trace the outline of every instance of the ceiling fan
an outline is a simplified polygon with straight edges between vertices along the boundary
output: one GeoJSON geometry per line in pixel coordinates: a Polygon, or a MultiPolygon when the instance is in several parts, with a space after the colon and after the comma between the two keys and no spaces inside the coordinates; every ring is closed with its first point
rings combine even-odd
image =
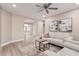
{"type": "Polygon", "coordinates": [[[44,6],[37,5],[35,6],[42,8],[40,11],[40,12],[44,10],[45,10],[48,15],[49,11],[50,10],[57,10],[59,8],[56,8],[52,7],[54,8],[50,7],[52,4],[53,3],[46,3],[44,4],[42,5],[44,6]]]}

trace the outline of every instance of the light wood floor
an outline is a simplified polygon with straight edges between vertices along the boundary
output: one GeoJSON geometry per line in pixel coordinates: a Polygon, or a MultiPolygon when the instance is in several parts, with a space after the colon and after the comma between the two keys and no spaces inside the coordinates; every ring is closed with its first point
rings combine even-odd
{"type": "MultiPolygon", "coordinates": [[[[0,49],[0,56],[39,56],[39,55],[41,52],[36,49],[35,46],[34,42],[32,42],[28,43],[23,41],[21,42],[12,43],[10,44],[5,46],[0,49]]],[[[60,49],[60,48],[53,46],[51,47],[53,48],[49,49],[55,52],[59,51],[60,49]]],[[[41,53],[42,56],[47,55],[43,53],[42,55],[41,53]]]]}
{"type": "Polygon", "coordinates": [[[0,54],[0,55],[7,56],[11,56],[16,55],[14,56],[19,55],[23,55],[21,51],[19,50],[15,44],[10,44],[6,46],[5,45],[2,49],[1,47],[0,54]]]}

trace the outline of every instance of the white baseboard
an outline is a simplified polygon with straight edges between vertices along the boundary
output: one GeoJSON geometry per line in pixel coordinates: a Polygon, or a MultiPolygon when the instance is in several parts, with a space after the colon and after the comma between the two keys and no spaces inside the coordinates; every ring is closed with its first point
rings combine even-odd
{"type": "Polygon", "coordinates": [[[25,39],[20,39],[18,40],[14,40],[1,44],[1,48],[2,47],[11,43],[22,41],[25,39]]]}

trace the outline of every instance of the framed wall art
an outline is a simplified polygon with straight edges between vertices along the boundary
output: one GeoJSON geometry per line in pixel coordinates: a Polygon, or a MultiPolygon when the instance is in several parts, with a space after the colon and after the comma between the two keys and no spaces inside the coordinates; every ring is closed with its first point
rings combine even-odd
{"type": "Polygon", "coordinates": [[[53,32],[58,31],[57,29],[58,25],[58,21],[52,21],[49,26],[50,31],[49,29],[49,31],[52,32],[55,31],[53,32]]]}
{"type": "Polygon", "coordinates": [[[58,30],[64,32],[72,32],[72,18],[65,18],[65,19],[58,21],[58,30]]]}
{"type": "Polygon", "coordinates": [[[72,32],[72,18],[70,17],[68,18],[67,18],[60,20],[52,21],[49,26],[49,31],[52,32],[57,32],[55,31],[64,32],[72,32]]]}

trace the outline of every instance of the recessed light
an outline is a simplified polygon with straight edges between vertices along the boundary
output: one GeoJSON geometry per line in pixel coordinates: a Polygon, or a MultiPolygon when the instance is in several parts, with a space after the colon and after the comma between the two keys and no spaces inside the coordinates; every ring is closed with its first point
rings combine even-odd
{"type": "Polygon", "coordinates": [[[47,16],[43,15],[41,16],[45,18],[47,16]]]}
{"type": "Polygon", "coordinates": [[[14,4],[11,6],[16,7],[16,5],[14,4]]]}
{"type": "Polygon", "coordinates": [[[74,3],[77,5],[79,5],[79,3],[74,3]]]}

